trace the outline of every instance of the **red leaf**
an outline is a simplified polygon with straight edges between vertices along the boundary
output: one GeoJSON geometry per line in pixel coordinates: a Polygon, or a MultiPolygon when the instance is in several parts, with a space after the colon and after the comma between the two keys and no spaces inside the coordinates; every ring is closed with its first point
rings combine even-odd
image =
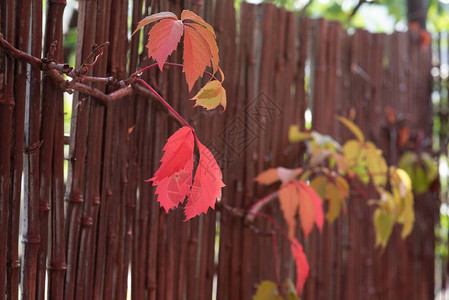
{"type": "Polygon", "coordinates": [[[169,18],[174,20],[178,20],[177,16],[171,12],[161,12],[146,17],[139,22],[136,28],[133,32],[132,35],[133,35],[139,30],[143,27],[156,21],[169,18]]]}
{"type": "Polygon", "coordinates": [[[157,200],[167,213],[171,209],[175,208],[179,203],[183,203],[185,197],[189,194],[192,183],[193,156],[186,164],[184,169],[174,173],[174,174],[165,178],[158,182],[154,182],[153,185],[156,185],[156,192],[155,192],[158,196],[157,200]]]}
{"type": "Polygon", "coordinates": [[[309,274],[310,269],[308,261],[303,249],[302,245],[295,239],[290,239],[291,245],[291,249],[296,266],[297,281],[296,286],[298,295],[302,293],[304,284],[309,274]]]}
{"type": "Polygon", "coordinates": [[[185,73],[187,83],[190,91],[193,87],[194,83],[197,81],[198,77],[202,77],[204,72],[205,68],[211,64],[212,53],[210,49],[209,44],[205,38],[190,24],[184,24],[185,31],[184,42],[184,51],[183,55],[184,65],[183,70],[185,73]]]}
{"type": "Polygon", "coordinates": [[[324,217],[322,200],[319,195],[315,192],[315,190],[304,182],[300,181],[299,180],[299,185],[306,191],[309,196],[314,208],[314,219],[317,226],[321,233],[323,225],[324,221],[324,217]]]}
{"type": "Polygon", "coordinates": [[[172,176],[177,172],[185,169],[189,161],[193,159],[193,155],[194,141],[192,129],[186,126],[181,128],[170,137],[167,142],[163,149],[165,152],[161,160],[162,164],[156,172],[153,178],[149,179],[156,185],[161,181],[166,178],[172,176]]]}
{"type": "Polygon", "coordinates": [[[156,60],[161,71],[166,61],[168,56],[176,49],[179,42],[183,34],[183,30],[184,28],[183,24],[180,20],[168,19],[162,20],[151,29],[149,33],[149,38],[147,46],[148,50],[148,57],[152,57],[156,60]]]}
{"type": "Polygon", "coordinates": [[[196,172],[193,185],[185,207],[186,221],[193,217],[202,213],[207,213],[209,207],[214,208],[215,204],[217,198],[221,198],[221,188],[225,186],[222,180],[222,174],[219,166],[210,151],[196,139],[200,154],[199,163],[196,172]]]}

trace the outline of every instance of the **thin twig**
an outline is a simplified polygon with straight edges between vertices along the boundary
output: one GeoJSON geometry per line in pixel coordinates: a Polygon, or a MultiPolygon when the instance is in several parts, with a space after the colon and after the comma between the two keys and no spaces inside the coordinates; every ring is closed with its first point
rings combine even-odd
{"type": "Polygon", "coordinates": [[[258,212],[267,204],[278,197],[279,195],[279,190],[276,190],[259,200],[251,206],[246,216],[245,221],[251,223],[253,222],[258,212]]]}
{"type": "Polygon", "coordinates": [[[187,126],[193,130],[193,127],[179,115],[179,113],[173,108],[171,106],[159,93],[147,83],[144,80],[140,79],[135,80],[139,83],[143,85],[153,93],[164,105],[166,107],[179,119],[187,126]]]}

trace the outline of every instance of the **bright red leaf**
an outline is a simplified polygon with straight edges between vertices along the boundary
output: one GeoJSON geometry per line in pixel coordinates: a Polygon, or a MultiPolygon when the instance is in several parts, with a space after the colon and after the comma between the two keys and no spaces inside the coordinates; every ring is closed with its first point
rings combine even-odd
{"type": "Polygon", "coordinates": [[[165,178],[158,182],[152,184],[157,186],[155,192],[158,196],[157,200],[167,213],[171,209],[173,209],[179,205],[177,204],[183,203],[185,197],[189,194],[192,183],[193,160],[192,158],[186,162],[185,168],[177,172],[172,175],[165,178]]]}
{"type": "Polygon", "coordinates": [[[185,207],[186,220],[202,213],[206,213],[209,207],[214,208],[216,199],[221,197],[221,189],[224,185],[222,181],[222,173],[211,152],[202,144],[196,139],[199,149],[200,157],[193,184],[192,183],[193,161],[194,137],[193,130],[186,126],[180,129],[169,138],[163,149],[165,152],[161,160],[162,164],[151,179],[146,181],[153,181],[153,186],[156,186],[156,193],[158,196],[158,201],[166,212],[184,202],[185,197],[188,196],[187,203],[185,207]]]}
{"type": "Polygon", "coordinates": [[[290,241],[291,245],[291,249],[296,266],[297,281],[296,286],[298,295],[302,293],[304,284],[309,274],[310,267],[303,249],[302,245],[295,239],[291,239],[290,241]]]}
{"type": "Polygon", "coordinates": [[[199,162],[194,179],[193,185],[185,207],[186,220],[202,213],[207,213],[209,207],[214,208],[215,204],[217,198],[221,198],[221,188],[225,186],[222,180],[222,174],[219,166],[210,151],[196,139],[198,145],[200,156],[199,162]]]}
{"type": "Polygon", "coordinates": [[[156,60],[161,71],[169,55],[176,49],[179,42],[183,34],[184,26],[180,20],[175,20],[170,18],[162,20],[151,29],[149,33],[149,38],[147,46],[148,50],[148,57],[152,57],[156,60]]]}
{"type": "Polygon", "coordinates": [[[156,172],[153,178],[150,179],[155,185],[164,179],[173,175],[177,172],[184,169],[189,161],[193,158],[194,141],[192,129],[186,126],[181,128],[170,137],[167,142],[163,149],[165,152],[161,160],[162,164],[156,172]]]}

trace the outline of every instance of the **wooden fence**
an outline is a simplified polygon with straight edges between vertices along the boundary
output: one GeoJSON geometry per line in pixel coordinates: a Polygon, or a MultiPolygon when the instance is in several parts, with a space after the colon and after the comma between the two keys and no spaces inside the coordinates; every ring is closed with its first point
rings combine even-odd
{"type": "MultiPolygon", "coordinates": [[[[144,181],[152,176],[158,166],[165,140],[178,126],[151,97],[136,95],[105,105],[93,98],[77,93],[73,97],[70,138],[64,138],[63,94],[51,78],[4,54],[0,56],[0,299],[43,299],[125,299],[129,292],[133,299],[251,299],[259,281],[274,280],[276,267],[283,281],[294,274],[288,241],[277,235],[279,265],[274,265],[270,223],[257,219],[251,227],[229,207],[245,209],[272,190],[254,184],[253,178],[265,168],[278,166],[293,167],[300,166],[302,147],[288,143],[287,132],[291,124],[303,125],[306,108],[311,107],[313,129],[334,135],[340,142],[351,135],[335,121],[334,115],[353,115],[369,139],[382,147],[391,163],[397,162],[396,125],[387,121],[388,111],[402,116],[412,135],[431,136],[431,52],[423,31],[415,30],[385,35],[358,30],[350,36],[338,23],[305,19],[270,5],[252,5],[243,3],[237,15],[232,1],[175,1],[79,0],[78,4],[76,62],[78,67],[91,52],[92,45],[109,41],[110,45],[93,70],[93,75],[126,78],[140,66],[149,64],[145,51],[139,53],[139,36],[129,42],[128,15],[132,15],[133,28],[153,3],[152,12],[169,10],[179,15],[182,9],[190,9],[203,16],[216,29],[228,98],[227,112],[207,111],[193,107],[181,69],[171,68],[163,72],[153,71],[141,76],[166,98],[195,128],[200,139],[214,154],[222,169],[226,186],[218,209],[184,223],[182,208],[166,214],[156,202],[153,187],[144,181]]],[[[438,217],[438,196],[429,193],[416,198],[416,221],[413,234],[403,242],[396,230],[384,253],[375,249],[371,207],[360,196],[353,194],[348,204],[348,212],[332,225],[326,224],[321,235],[315,230],[304,244],[311,266],[311,273],[302,299],[432,299],[434,292],[434,227],[438,217]]],[[[45,56],[63,63],[63,19],[65,0],[47,0],[46,29],[42,32],[42,1],[22,1],[6,0],[0,2],[0,33],[18,48],[38,57],[45,56]]],[[[263,210],[284,225],[279,207],[275,201],[263,210]]],[[[93,83],[94,87],[111,91],[104,83],[93,83]]],[[[179,62],[182,56],[175,54],[168,60],[179,62]]]]}

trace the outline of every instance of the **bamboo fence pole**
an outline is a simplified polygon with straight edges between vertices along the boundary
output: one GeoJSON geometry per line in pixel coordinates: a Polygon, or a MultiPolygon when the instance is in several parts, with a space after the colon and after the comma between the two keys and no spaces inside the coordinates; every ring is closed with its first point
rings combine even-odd
{"type": "MultiPolygon", "coordinates": [[[[41,243],[39,247],[37,266],[36,291],[36,299],[44,299],[45,288],[47,248],[46,235],[48,223],[46,216],[48,215],[48,205],[44,205],[43,211],[40,198],[40,168],[39,164],[40,144],[40,134],[39,130],[40,126],[41,87],[41,70],[35,67],[31,67],[30,82],[30,95],[28,104],[26,110],[26,124],[25,145],[26,149],[24,158],[25,184],[29,186],[28,195],[30,202],[38,204],[40,226],[39,230],[41,243]]],[[[32,2],[32,12],[31,55],[41,58],[42,52],[42,1],[36,0],[32,2]]]]}
{"type": "MultiPolygon", "coordinates": [[[[0,249],[0,269],[8,272],[0,272],[0,299],[5,299],[5,294],[10,299],[18,300],[19,271],[20,263],[18,255],[18,226],[19,220],[14,218],[10,211],[10,187],[11,183],[10,172],[11,162],[10,158],[12,129],[12,116],[15,103],[13,94],[14,66],[14,60],[6,56],[2,49],[0,52],[0,70],[3,80],[0,80],[0,119],[4,122],[4,126],[0,126],[0,139],[3,141],[0,144],[0,224],[2,229],[0,233],[0,244],[6,245],[0,249]]],[[[14,44],[15,29],[15,0],[9,0],[0,2],[0,25],[1,31],[5,33],[5,37],[10,43],[14,44]]]]}
{"type": "MultiPolygon", "coordinates": [[[[13,151],[11,175],[13,179],[12,184],[11,213],[18,221],[18,216],[20,207],[22,175],[23,167],[24,133],[25,110],[27,78],[27,64],[20,61],[16,61],[16,66],[14,82],[14,91],[15,105],[13,115],[13,151]]],[[[22,273],[21,279],[22,289],[22,299],[26,300],[31,299],[35,299],[37,258],[40,242],[39,227],[39,202],[32,196],[31,192],[35,188],[30,186],[28,181],[25,179],[24,208],[24,228],[22,242],[23,242],[22,273]]],[[[16,24],[17,28],[16,39],[16,44],[17,48],[29,54],[29,42],[31,11],[31,1],[24,1],[17,4],[16,11],[16,24]]],[[[37,172],[37,170],[32,169],[28,172],[37,172]]],[[[32,147],[28,140],[27,146],[32,147]]]]}
{"type": "MultiPolygon", "coordinates": [[[[70,300],[74,299],[77,290],[82,295],[83,282],[77,280],[78,256],[78,251],[81,243],[79,238],[82,229],[79,221],[82,217],[83,204],[85,200],[85,165],[86,161],[88,122],[89,107],[91,98],[79,93],[75,93],[72,105],[72,111],[77,113],[75,120],[71,126],[71,134],[69,156],[69,170],[67,183],[66,196],[69,202],[67,212],[67,264],[68,268],[66,273],[65,280],[64,298],[70,300]]],[[[91,8],[96,4],[92,1],[79,1],[78,6],[78,29],[76,53],[76,67],[80,67],[81,65],[91,52],[91,48],[94,42],[95,26],[94,19],[95,11],[91,8]]]]}
{"type": "MultiPolygon", "coordinates": [[[[51,175],[51,180],[52,184],[51,189],[51,241],[49,255],[49,294],[51,299],[63,299],[64,293],[64,278],[67,267],[66,262],[66,244],[64,211],[65,207],[64,198],[64,125],[63,92],[54,84],[48,87],[53,89],[55,103],[49,103],[48,106],[53,105],[54,117],[54,124],[42,123],[42,133],[47,135],[49,139],[53,137],[53,150],[50,157],[48,152],[41,155],[45,163],[50,163],[50,174],[45,174],[46,176],[51,175]],[[49,131],[53,128],[53,133],[49,131]]],[[[48,2],[47,17],[47,25],[46,40],[48,44],[53,40],[57,42],[54,60],[57,62],[63,62],[63,35],[62,28],[63,14],[66,4],[66,0],[51,0],[48,2]]],[[[48,189],[45,184],[41,184],[41,200],[46,200],[50,191],[48,189]]],[[[47,216],[43,219],[47,222],[47,216]]],[[[46,169],[48,166],[41,165],[46,169]]]]}

